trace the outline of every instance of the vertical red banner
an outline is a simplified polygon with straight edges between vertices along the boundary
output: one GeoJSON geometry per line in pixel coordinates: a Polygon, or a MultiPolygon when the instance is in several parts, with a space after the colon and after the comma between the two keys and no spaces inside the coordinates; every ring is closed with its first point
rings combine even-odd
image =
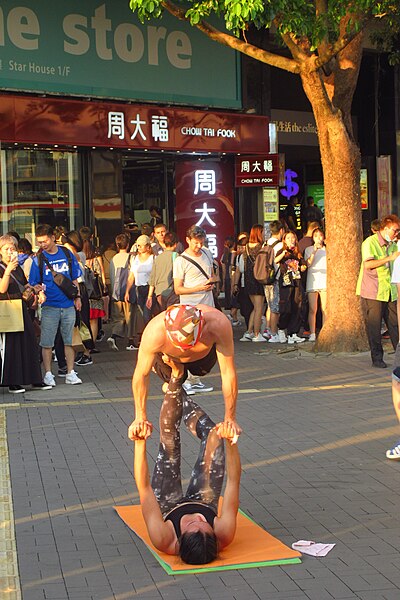
{"type": "Polygon", "coordinates": [[[180,239],[184,242],[186,230],[195,223],[206,231],[208,246],[214,258],[220,258],[223,251],[224,238],[234,235],[234,200],[233,167],[227,163],[191,161],[177,163],[175,171],[177,232],[180,239]]]}

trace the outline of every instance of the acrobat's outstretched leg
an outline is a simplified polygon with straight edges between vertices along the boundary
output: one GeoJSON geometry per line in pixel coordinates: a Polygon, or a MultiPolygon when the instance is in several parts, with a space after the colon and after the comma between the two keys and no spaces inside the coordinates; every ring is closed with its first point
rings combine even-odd
{"type": "Polygon", "coordinates": [[[225,469],[225,464],[224,441],[217,435],[215,424],[202,408],[197,405],[190,397],[183,393],[183,416],[185,424],[188,428],[200,441],[200,447],[199,454],[191,475],[185,498],[200,501],[213,506],[217,512],[218,502],[222,488],[225,469]]]}

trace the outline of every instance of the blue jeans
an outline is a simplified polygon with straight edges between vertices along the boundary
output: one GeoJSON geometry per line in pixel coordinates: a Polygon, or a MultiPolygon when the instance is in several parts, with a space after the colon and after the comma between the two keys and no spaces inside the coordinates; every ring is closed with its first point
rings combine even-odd
{"type": "Polygon", "coordinates": [[[40,346],[44,348],[53,348],[58,326],[60,326],[60,332],[65,346],[72,346],[72,339],[73,329],[75,324],[76,314],[74,306],[66,308],[60,308],[49,306],[43,306],[41,314],[41,333],[40,346]]]}
{"type": "Polygon", "coordinates": [[[150,309],[147,308],[146,303],[148,295],[149,285],[142,286],[136,286],[137,296],[137,303],[142,310],[144,323],[146,326],[150,320],[151,320],[154,300],[154,296],[152,299],[152,305],[150,309]]]}

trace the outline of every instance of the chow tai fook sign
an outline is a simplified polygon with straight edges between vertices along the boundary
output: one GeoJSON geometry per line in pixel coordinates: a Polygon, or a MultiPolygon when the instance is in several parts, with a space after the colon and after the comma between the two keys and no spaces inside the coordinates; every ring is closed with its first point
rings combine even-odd
{"type": "Polygon", "coordinates": [[[224,240],[228,236],[234,234],[234,206],[233,202],[234,194],[232,171],[230,165],[219,162],[188,161],[177,163],[175,176],[176,186],[176,205],[177,231],[179,238],[184,240],[188,228],[195,224],[201,227],[206,231],[207,239],[207,244],[214,258],[221,258],[224,240]]]}
{"type": "Polygon", "coordinates": [[[235,187],[276,187],[280,185],[281,173],[281,160],[279,154],[263,154],[265,155],[239,156],[235,156],[235,187]]]}
{"type": "Polygon", "coordinates": [[[245,153],[269,153],[269,121],[267,117],[224,112],[214,112],[173,108],[164,108],[153,105],[121,104],[102,102],[89,102],[60,99],[2,95],[0,105],[0,142],[13,142],[86,146],[175,151],[245,153]]]}

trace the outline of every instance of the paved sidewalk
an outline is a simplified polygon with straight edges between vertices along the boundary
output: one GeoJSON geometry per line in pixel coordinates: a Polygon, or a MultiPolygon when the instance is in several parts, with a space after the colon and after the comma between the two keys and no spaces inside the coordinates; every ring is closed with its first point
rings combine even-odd
{"type": "MultiPolygon", "coordinates": [[[[132,444],[125,435],[133,416],[130,382],[136,360],[136,352],[111,352],[103,341],[94,365],[78,369],[84,385],[68,386],[58,377],[56,389],[13,396],[4,391],[0,397],[0,483],[2,527],[0,533],[0,600],[125,600],[136,598],[151,600],[254,600],[330,600],[335,599],[400,600],[399,505],[400,463],[385,460],[385,451],[400,435],[391,402],[389,370],[371,369],[369,355],[315,357],[308,343],[298,349],[277,345],[237,342],[243,330],[235,332],[239,381],[238,421],[245,430],[239,442],[243,466],[241,506],[253,519],[286,544],[302,539],[337,543],[326,558],[302,557],[303,564],[172,577],[165,574],[153,556],[116,515],[112,506],[138,501],[132,474],[132,444]]],[[[215,391],[195,398],[218,420],[224,415],[219,372],[216,368],[206,379],[215,386],[215,391]]],[[[148,416],[156,423],[162,397],[158,380],[152,375],[148,416]]],[[[183,432],[183,473],[188,477],[196,442],[183,432]]],[[[153,459],[157,453],[157,429],[148,448],[153,459]]]]}

